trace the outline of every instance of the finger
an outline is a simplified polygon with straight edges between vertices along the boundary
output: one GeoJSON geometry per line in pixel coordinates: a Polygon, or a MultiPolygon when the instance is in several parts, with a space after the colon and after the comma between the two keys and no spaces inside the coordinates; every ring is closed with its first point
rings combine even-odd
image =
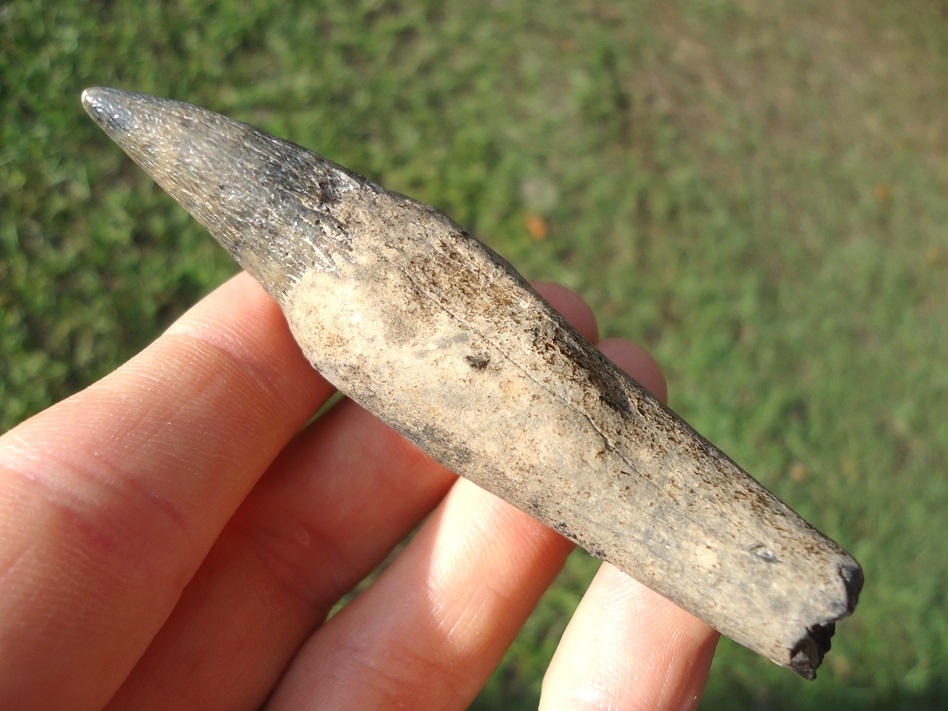
{"type": "Polygon", "coordinates": [[[447,497],[399,557],[368,590],[328,622],[314,635],[296,658],[271,700],[270,709],[428,708],[466,708],[501,657],[530,611],[562,566],[572,546],[568,541],[489,493],[462,479],[458,480],[447,497]]]}
{"type": "MultiPolygon", "coordinates": [[[[496,666],[537,601],[562,567],[571,545],[555,532],[467,481],[458,480],[447,497],[407,547],[371,588],[327,623],[301,650],[272,698],[271,709],[395,708],[466,708],[496,666]]],[[[618,348],[620,366],[628,355],[637,363],[646,362],[637,348],[618,348]]],[[[651,360],[641,374],[654,381],[660,378],[651,360]]]]}
{"type": "MultiPolygon", "coordinates": [[[[400,540],[441,500],[456,478],[382,423],[347,400],[292,442],[245,502],[186,591],[181,603],[113,701],[113,708],[157,709],[259,706],[302,642],[342,595],[374,569],[400,540]]],[[[592,312],[577,295],[557,285],[544,284],[538,289],[592,339],[597,328],[592,312]]]]}
{"type": "Polygon", "coordinates": [[[116,709],[132,709],[259,708],[297,649],[314,627],[323,621],[333,605],[372,570],[444,496],[456,476],[425,456],[420,450],[351,401],[343,401],[291,444],[240,508],[185,591],[179,605],[108,707],[116,709]]]}
{"type": "MultiPolygon", "coordinates": [[[[544,679],[540,709],[628,709],[633,710],[692,709],[696,707],[705,684],[719,634],[704,623],[608,564],[603,564],[574,614],[558,646],[544,679]]],[[[656,364],[646,352],[627,343],[608,341],[600,345],[606,356],[638,369],[640,382],[662,399],[666,399],[665,382],[656,364]]]]}
{"type": "Polygon", "coordinates": [[[218,533],[265,467],[332,390],[301,357],[274,302],[245,275],[224,285],[183,317],[149,348],[107,378],[12,430],[0,441],[0,603],[0,634],[5,658],[0,673],[0,708],[99,708],[124,678],[169,614],[218,533]]]}
{"type": "Polygon", "coordinates": [[[557,310],[575,328],[588,340],[593,343],[597,343],[599,339],[597,320],[591,307],[575,292],[560,284],[553,282],[537,282],[533,284],[537,292],[557,310]]]}
{"type": "Polygon", "coordinates": [[[630,374],[653,395],[663,402],[667,401],[667,383],[659,365],[653,356],[643,347],[627,340],[615,338],[607,338],[598,343],[598,348],[624,371],[630,374]]]}
{"type": "Polygon", "coordinates": [[[584,596],[559,644],[544,679],[540,709],[574,709],[683,710],[696,708],[705,685],[719,634],[706,624],[608,564],[604,562],[584,596]]]}

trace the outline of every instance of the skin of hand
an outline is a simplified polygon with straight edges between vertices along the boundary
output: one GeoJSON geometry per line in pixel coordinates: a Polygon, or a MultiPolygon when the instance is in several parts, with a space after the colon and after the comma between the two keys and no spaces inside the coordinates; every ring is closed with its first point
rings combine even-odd
{"type": "MultiPolygon", "coordinates": [[[[469,705],[572,550],[571,543],[504,502],[444,469],[351,401],[345,400],[308,427],[307,422],[334,390],[301,356],[275,303],[244,273],[202,300],[147,349],[103,380],[14,428],[0,439],[0,675],[0,709],[72,709],[461,709],[469,705]],[[417,527],[416,534],[373,584],[327,623],[328,611],[417,527]]],[[[604,563],[572,619],[544,679],[541,709],[691,709],[698,705],[718,636],[712,629],[604,563]]],[[[598,344],[606,355],[663,399],[665,382],[653,358],[630,342],[610,339],[598,344]]],[[[590,340],[598,339],[594,315],[578,297],[556,284],[537,287],[590,340]]]]}

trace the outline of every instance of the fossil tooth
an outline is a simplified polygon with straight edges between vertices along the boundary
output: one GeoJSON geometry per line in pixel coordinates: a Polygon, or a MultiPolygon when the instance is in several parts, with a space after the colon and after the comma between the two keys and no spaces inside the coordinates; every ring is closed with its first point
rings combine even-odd
{"type": "Polygon", "coordinates": [[[643,388],[612,365],[545,303],[510,265],[437,210],[385,189],[303,148],[213,112],[180,102],[98,87],[83,93],[84,108],[115,142],[212,233],[231,254],[278,301],[304,354],[330,382],[423,448],[430,456],[528,513],[701,618],[731,638],[807,678],[814,678],[839,618],[852,613],[864,579],[859,564],[836,543],[819,533],[643,388]]]}

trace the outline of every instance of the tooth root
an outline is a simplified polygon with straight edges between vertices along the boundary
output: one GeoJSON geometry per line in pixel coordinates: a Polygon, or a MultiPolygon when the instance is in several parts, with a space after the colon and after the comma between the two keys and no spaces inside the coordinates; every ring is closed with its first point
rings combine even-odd
{"type": "Polygon", "coordinates": [[[327,379],[442,463],[533,516],[683,607],[735,640],[810,679],[829,648],[835,621],[853,612],[863,579],[858,563],[835,543],[819,533],[643,388],[612,365],[549,307],[505,261],[437,210],[386,190],[304,149],[217,114],[187,104],[109,89],[90,89],[82,99],[92,118],[235,257],[278,301],[303,352],[327,379]]]}

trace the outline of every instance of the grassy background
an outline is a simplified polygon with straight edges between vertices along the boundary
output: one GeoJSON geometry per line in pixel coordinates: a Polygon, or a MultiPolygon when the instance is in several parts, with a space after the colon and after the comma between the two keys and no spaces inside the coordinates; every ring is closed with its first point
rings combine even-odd
{"type": "MultiPolygon", "coordinates": [[[[437,205],[482,236],[531,278],[557,279],[583,292],[600,314],[604,332],[644,341],[666,367],[675,408],[807,518],[851,549],[867,570],[867,587],[855,618],[843,622],[818,682],[809,685],[732,644],[723,642],[702,709],[933,709],[948,706],[948,368],[948,130],[948,10],[942,1],[905,0],[901,3],[719,0],[690,3],[549,2],[242,2],[93,3],[13,1],[0,9],[0,431],[94,380],[147,344],[184,309],[235,270],[225,254],[86,119],[78,100],[82,87],[104,84],[173,97],[219,110],[301,143],[400,191],[437,205]]],[[[478,701],[476,709],[515,709],[535,706],[544,667],[595,563],[576,554],[478,701]]]]}

